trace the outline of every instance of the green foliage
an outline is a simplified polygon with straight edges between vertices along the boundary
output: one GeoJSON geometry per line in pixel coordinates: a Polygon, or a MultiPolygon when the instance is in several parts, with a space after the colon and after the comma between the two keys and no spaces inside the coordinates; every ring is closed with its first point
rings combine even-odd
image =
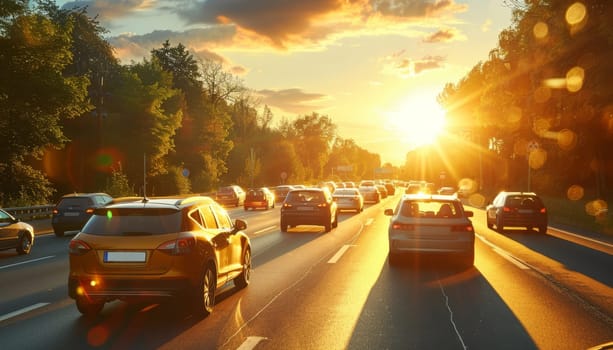
{"type": "Polygon", "coordinates": [[[187,194],[191,193],[191,187],[189,178],[183,175],[183,168],[175,166],[171,166],[167,173],[158,175],[147,181],[152,185],[154,194],[162,196],[166,195],[187,194]]]}
{"type": "Polygon", "coordinates": [[[113,197],[121,197],[132,196],[136,195],[136,194],[132,186],[130,186],[129,181],[127,175],[122,172],[121,169],[114,169],[111,174],[107,181],[106,187],[104,188],[102,192],[106,193],[113,197]]]}
{"type": "Polygon", "coordinates": [[[4,179],[0,183],[0,205],[6,207],[17,207],[35,205],[43,205],[48,204],[51,197],[55,192],[50,183],[40,171],[34,169],[30,166],[17,161],[10,164],[0,163],[0,179],[4,179]]]}

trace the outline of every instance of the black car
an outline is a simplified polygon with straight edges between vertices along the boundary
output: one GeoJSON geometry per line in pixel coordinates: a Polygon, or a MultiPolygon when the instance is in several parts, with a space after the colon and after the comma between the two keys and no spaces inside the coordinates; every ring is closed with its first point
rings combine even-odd
{"type": "Polygon", "coordinates": [[[327,188],[307,188],[289,191],[281,208],[280,225],[282,232],[286,232],[289,227],[301,225],[315,225],[324,226],[325,232],[329,232],[338,225],[338,213],[337,204],[327,188]]]}
{"type": "Polygon", "coordinates": [[[34,231],[32,226],[19,220],[3,209],[0,209],[0,250],[12,249],[16,249],[18,254],[29,254],[34,242],[34,231]]]}
{"type": "Polygon", "coordinates": [[[503,191],[496,196],[492,203],[486,207],[487,225],[489,229],[495,226],[497,231],[503,232],[504,227],[524,227],[528,229],[537,228],[540,233],[546,233],[548,224],[548,217],[547,210],[540,197],[532,192],[509,192],[503,191]]]}
{"type": "Polygon", "coordinates": [[[76,231],[80,230],[92,215],[95,209],[102,207],[111,202],[113,198],[109,195],[105,193],[76,193],[66,195],[61,198],[52,211],[52,225],[55,235],[59,237],[63,237],[66,231],[76,231]]]}

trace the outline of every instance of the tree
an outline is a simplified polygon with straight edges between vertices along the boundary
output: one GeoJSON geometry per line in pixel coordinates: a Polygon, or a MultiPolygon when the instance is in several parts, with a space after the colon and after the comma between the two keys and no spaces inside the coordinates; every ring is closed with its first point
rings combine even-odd
{"type": "Polygon", "coordinates": [[[86,100],[88,79],[84,77],[68,77],[63,75],[63,71],[72,60],[73,56],[70,50],[72,25],[60,27],[41,14],[17,6],[12,8],[21,8],[24,12],[11,13],[10,18],[1,18],[0,27],[0,77],[0,116],[0,149],[7,150],[0,155],[0,187],[5,205],[14,201],[26,199],[38,203],[46,203],[53,190],[40,171],[33,169],[28,163],[28,158],[40,159],[47,147],[60,148],[68,141],[62,131],[61,124],[63,120],[75,118],[90,110],[91,106],[86,100]]]}

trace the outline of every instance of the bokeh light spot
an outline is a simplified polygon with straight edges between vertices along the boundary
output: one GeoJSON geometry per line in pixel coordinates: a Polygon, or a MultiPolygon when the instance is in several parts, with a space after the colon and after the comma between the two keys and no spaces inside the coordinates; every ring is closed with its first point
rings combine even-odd
{"type": "Polygon", "coordinates": [[[548,33],[548,25],[545,23],[540,21],[534,25],[533,30],[533,34],[535,38],[539,39],[543,39],[547,37],[548,33]]]}
{"type": "Polygon", "coordinates": [[[105,327],[101,326],[95,326],[88,331],[87,338],[88,344],[94,347],[99,347],[106,343],[109,337],[109,331],[105,327]]]}
{"type": "Polygon", "coordinates": [[[475,193],[469,196],[468,203],[469,201],[470,205],[476,207],[481,208],[485,207],[486,203],[486,197],[479,193],[475,193]]]}
{"type": "Polygon", "coordinates": [[[565,14],[565,18],[566,22],[570,25],[577,25],[584,21],[587,15],[587,11],[586,6],[580,2],[576,2],[569,6],[565,14]]]}
{"type": "Polygon", "coordinates": [[[607,203],[603,200],[599,199],[586,203],[585,208],[587,214],[592,216],[596,216],[600,215],[604,212],[608,211],[608,207],[607,203]]]}
{"type": "Polygon", "coordinates": [[[585,75],[584,69],[580,67],[573,67],[567,72],[566,79],[566,87],[569,92],[576,92],[581,90],[584,81],[585,75]]]}
{"type": "Polygon", "coordinates": [[[113,216],[111,210],[107,210],[106,217],[107,215],[107,219],[111,220],[113,216]]]}
{"type": "Polygon", "coordinates": [[[584,188],[581,186],[577,185],[573,185],[568,188],[567,193],[567,198],[571,200],[576,201],[582,199],[584,195],[584,188]]]}
{"type": "Polygon", "coordinates": [[[548,101],[551,97],[551,90],[549,87],[545,86],[540,86],[535,90],[534,95],[534,100],[538,103],[544,103],[548,101]]]}
{"type": "Polygon", "coordinates": [[[569,150],[574,148],[576,146],[577,142],[577,134],[572,131],[568,129],[562,129],[557,135],[557,139],[558,145],[561,149],[565,150],[569,150]]]}
{"type": "Polygon", "coordinates": [[[529,166],[533,169],[538,169],[542,167],[546,163],[547,157],[547,153],[544,149],[540,148],[530,152],[529,157],[529,166]]]}

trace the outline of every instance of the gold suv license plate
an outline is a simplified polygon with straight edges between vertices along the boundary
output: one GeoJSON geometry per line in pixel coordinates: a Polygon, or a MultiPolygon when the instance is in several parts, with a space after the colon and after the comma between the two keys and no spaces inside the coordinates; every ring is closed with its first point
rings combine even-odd
{"type": "Polygon", "coordinates": [[[145,262],[146,258],[146,252],[114,252],[104,251],[104,262],[145,262]]]}

